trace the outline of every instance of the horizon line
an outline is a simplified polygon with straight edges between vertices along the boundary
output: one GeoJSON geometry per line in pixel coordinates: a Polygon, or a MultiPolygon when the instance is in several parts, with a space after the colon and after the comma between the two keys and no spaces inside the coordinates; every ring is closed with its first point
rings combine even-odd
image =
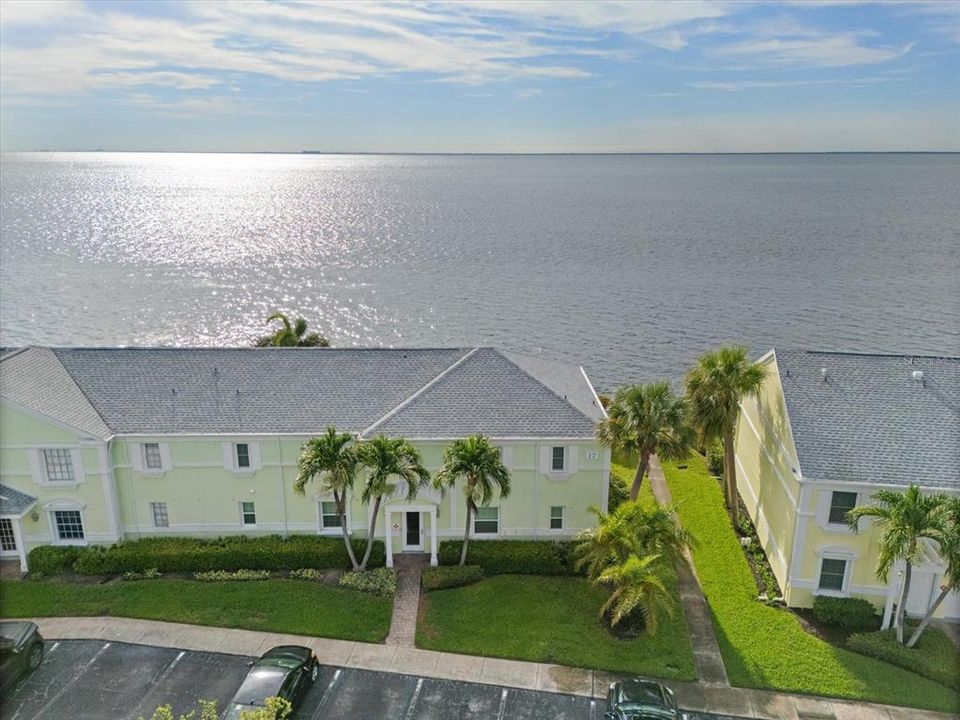
{"type": "Polygon", "coordinates": [[[928,150],[805,150],[731,151],[370,151],[352,150],[346,151],[324,150],[121,150],[112,150],[104,148],[88,149],[45,149],[1,150],[0,155],[19,153],[26,154],[69,153],[190,154],[265,154],[288,155],[397,155],[424,156],[584,156],[631,155],[807,155],[842,154],[860,155],[873,154],[960,154],[960,149],[928,150]]]}

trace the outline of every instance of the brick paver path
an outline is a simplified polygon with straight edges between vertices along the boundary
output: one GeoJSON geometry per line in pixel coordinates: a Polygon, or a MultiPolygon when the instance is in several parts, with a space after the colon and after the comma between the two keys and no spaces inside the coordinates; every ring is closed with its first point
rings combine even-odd
{"type": "Polygon", "coordinates": [[[415,637],[420,594],[421,575],[426,556],[422,554],[400,554],[393,557],[398,575],[396,596],[395,594],[390,630],[385,644],[411,648],[415,647],[415,637]]]}
{"type": "MultiPolygon", "coordinates": [[[[682,563],[678,570],[678,585],[682,606],[687,621],[697,672],[701,684],[707,687],[730,687],[709,609],[704,595],[696,577],[694,566],[689,551],[685,551],[686,563],[682,563]]],[[[654,496],[660,505],[665,506],[672,504],[672,499],[658,458],[652,455],[649,470],[649,479],[654,496]]]]}

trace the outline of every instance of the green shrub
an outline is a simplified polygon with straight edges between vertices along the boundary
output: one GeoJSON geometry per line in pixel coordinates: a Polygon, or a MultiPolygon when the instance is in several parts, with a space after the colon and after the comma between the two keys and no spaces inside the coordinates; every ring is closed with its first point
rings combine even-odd
{"type": "MultiPolygon", "coordinates": [[[[907,648],[897,643],[894,630],[889,630],[852,634],[847,641],[847,646],[857,652],[909,670],[956,690],[960,690],[960,673],[956,672],[960,664],[960,651],[942,631],[934,627],[928,627],[914,648],[907,648]]],[[[905,635],[909,636],[913,629],[907,625],[905,635]]]]}
{"type": "MultiPolygon", "coordinates": [[[[471,541],[468,547],[467,564],[480,566],[486,575],[508,574],[559,575],[574,574],[569,542],[555,541],[511,540],[471,541]]],[[[448,540],[440,543],[439,550],[439,560],[442,565],[459,565],[462,544],[461,540],[448,540]]]]}
{"type": "Polygon", "coordinates": [[[155,568],[150,568],[142,572],[123,572],[122,579],[126,581],[151,580],[160,578],[163,575],[155,568]]]}
{"type": "Polygon", "coordinates": [[[621,504],[629,499],[630,495],[630,488],[626,481],[615,473],[611,471],[609,479],[608,506],[608,511],[612,512],[621,504]]]}
{"type": "Polygon", "coordinates": [[[424,569],[421,579],[422,588],[426,591],[463,586],[477,582],[483,578],[483,569],[477,565],[467,565],[463,566],[455,565],[451,566],[432,567],[424,569]]]}
{"type": "Polygon", "coordinates": [[[28,555],[28,566],[32,574],[39,575],[56,575],[70,571],[80,552],[86,548],[68,546],[64,547],[46,545],[48,546],[39,546],[31,550],[28,555]]]}
{"type": "Polygon", "coordinates": [[[323,579],[323,572],[313,568],[303,568],[294,570],[289,573],[289,577],[293,579],[297,579],[315,581],[319,581],[323,579]]]}
{"type": "Polygon", "coordinates": [[[823,596],[818,596],[814,598],[813,609],[813,614],[817,621],[824,624],[851,630],[865,630],[877,627],[879,618],[873,605],[864,599],[858,598],[843,598],[823,596]]]}
{"type": "MultiPolygon", "coordinates": [[[[77,548],[73,567],[79,573],[89,575],[119,574],[125,572],[142,572],[152,567],[163,573],[250,569],[285,571],[306,568],[324,569],[350,567],[350,561],[341,538],[296,535],[285,539],[274,535],[254,538],[236,536],[208,539],[177,537],[147,538],[122,542],[107,548],[100,546],[77,548]]],[[[377,540],[372,549],[370,563],[375,566],[385,563],[384,542],[377,540]]],[[[354,548],[358,555],[363,554],[365,539],[354,539],[354,548]]]]}
{"type": "Polygon", "coordinates": [[[706,463],[708,471],[710,475],[719,477],[723,475],[724,454],[722,442],[716,439],[707,450],[706,457],[706,463]]]}
{"type": "Polygon", "coordinates": [[[234,571],[227,571],[219,570],[193,573],[193,577],[197,580],[202,581],[257,581],[270,579],[271,574],[269,570],[263,570],[242,569],[234,571]]]}
{"type": "Polygon", "coordinates": [[[348,572],[339,579],[339,586],[358,591],[365,592],[387,597],[393,596],[396,591],[396,573],[393,569],[385,568],[379,568],[360,572],[348,572]]]}

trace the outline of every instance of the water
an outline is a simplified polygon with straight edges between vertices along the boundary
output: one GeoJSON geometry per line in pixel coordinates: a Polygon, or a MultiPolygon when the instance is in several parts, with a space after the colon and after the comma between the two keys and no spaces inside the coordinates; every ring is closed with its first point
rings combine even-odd
{"type": "Polygon", "coordinates": [[[489,344],[583,363],[599,387],[680,375],[698,353],[722,343],[741,342],[757,354],[773,346],[960,355],[960,155],[558,156],[368,156],[51,153],[3,155],[0,165],[0,343],[70,345],[243,345],[265,330],[264,317],[277,308],[304,315],[336,345],[408,346],[489,344]]]}

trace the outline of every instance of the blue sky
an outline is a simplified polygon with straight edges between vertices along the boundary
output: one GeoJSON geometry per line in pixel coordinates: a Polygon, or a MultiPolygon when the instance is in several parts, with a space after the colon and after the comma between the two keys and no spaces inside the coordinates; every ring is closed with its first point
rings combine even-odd
{"type": "Polygon", "coordinates": [[[520,152],[915,150],[960,150],[960,2],[714,2],[709,0],[612,2],[535,1],[442,3],[145,2],[5,1],[0,6],[0,145],[5,150],[106,148],[110,150],[520,152]]]}

